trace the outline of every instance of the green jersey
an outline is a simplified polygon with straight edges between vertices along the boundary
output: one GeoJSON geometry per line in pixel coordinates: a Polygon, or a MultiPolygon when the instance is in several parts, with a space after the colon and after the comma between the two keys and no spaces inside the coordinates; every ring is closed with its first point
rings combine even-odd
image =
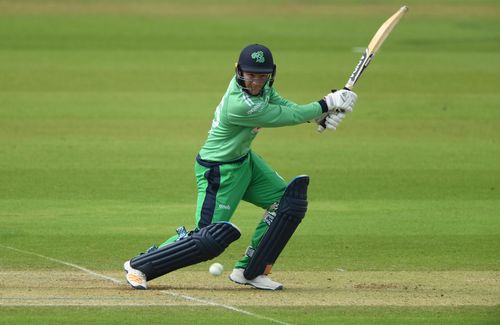
{"type": "Polygon", "coordinates": [[[200,152],[200,157],[204,160],[219,162],[229,162],[242,157],[248,153],[252,142],[261,127],[277,127],[300,124],[315,118],[322,114],[325,109],[319,102],[314,102],[304,105],[299,105],[285,99],[279,95],[275,89],[266,84],[260,95],[253,96],[244,91],[234,77],[220,103],[216,108],[212,125],[207,139],[200,152]]]}

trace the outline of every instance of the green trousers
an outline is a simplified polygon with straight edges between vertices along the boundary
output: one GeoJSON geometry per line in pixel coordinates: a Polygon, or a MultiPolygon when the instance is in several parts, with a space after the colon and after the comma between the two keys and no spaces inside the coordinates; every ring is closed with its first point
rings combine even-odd
{"type": "MultiPolygon", "coordinates": [[[[282,196],[287,185],[283,178],[279,175],[258,155],[251,150],[248,155],[236,161],[227,163],[218,163],[205,161],[197,157],[195,168],[198,192],[195,219],[197,227],[201,228],[213,223],[223,221],[230,221],[239,203],[243,200],[264,209],[269,209],[274,203],[278,203],[282,196]]],[[[250,246],[255,249],[268,228],[268,224],[261,218],[252,236],[250,246]]],[[[250,259],[245,255],[235,264],[235,268],[245,268],[250,259]]],[[[176,240],[178,236],[173,236],[159,246],[161,247],[176,240]]]]}

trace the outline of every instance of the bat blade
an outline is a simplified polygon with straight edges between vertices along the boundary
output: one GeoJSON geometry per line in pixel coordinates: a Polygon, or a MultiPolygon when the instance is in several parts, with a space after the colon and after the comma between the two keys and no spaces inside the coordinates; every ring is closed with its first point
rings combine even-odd
{"type": "MultiPolygon", "coordinates": [[[[379,28],[371,40],[355,68],[344,87],[347,90],[352,90],[354,86],[370,63],[371,63],[375,55],[385,40],[403,16],[408,10],[408,6],[402,6],[399,10],[386,20],[379,28]]],[[[321,133],[326,127],[326,116],[317,123],[321,126],[320,131],[321,133]]],[[[340,114],[340,111],[335,112],[340,114]]]]}
{"type": "Polygon", "coordinates": [[[373,59],[373,58],[385,40],[399,21],[408,10],[408,6],[402,6],[401,8],[384,22],[372,38],[369,44],[361,58],[347,82],[344,88],[349,90],[353,90],[352,89],[361,76],[363,72],[367,67],[373,59]]]}

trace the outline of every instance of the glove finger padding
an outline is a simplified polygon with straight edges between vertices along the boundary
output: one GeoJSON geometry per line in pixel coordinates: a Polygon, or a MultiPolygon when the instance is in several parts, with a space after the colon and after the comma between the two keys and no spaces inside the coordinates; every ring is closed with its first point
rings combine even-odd
{"type": "Polygon", "coordinates": [[[353,105],[350,106],[340,111],[343,113],[351,113],[353,110],[353,105]]]}
{"type": "Polygon", "coordinates": [[[327,128],[333,131],[335,131],[337,127],[343,119],[344,119],[345,115],[344,113],[336,113],[332,114],[329,114],[326,118],[325,124],[327,128]]]}

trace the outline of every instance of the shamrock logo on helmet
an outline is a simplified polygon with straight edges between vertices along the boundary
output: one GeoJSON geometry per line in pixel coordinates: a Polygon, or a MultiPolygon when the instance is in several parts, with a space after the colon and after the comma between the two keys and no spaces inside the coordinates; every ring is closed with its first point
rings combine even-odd
{"type": "Polygon", "coordinates": [[[256,51],[258,52],[254,52],[251,54],[251,58],[255,60],[258,63],[264,63],[265,61],[264,55],[263,51],[256,51]]]}

